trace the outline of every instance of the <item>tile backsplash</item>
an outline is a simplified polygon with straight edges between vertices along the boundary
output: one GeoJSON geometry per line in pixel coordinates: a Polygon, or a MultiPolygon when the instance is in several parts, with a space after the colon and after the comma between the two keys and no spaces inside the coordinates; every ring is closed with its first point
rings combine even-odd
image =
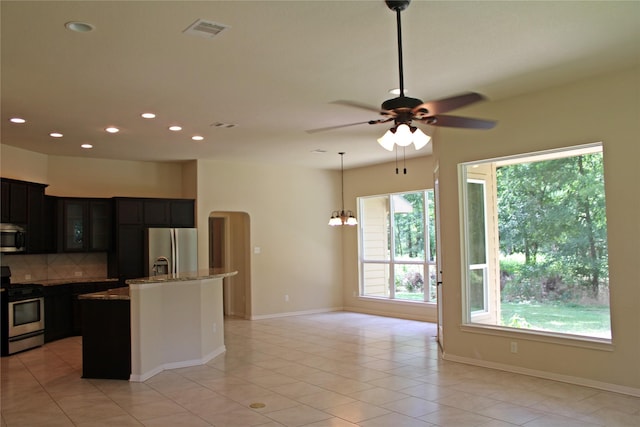
{"type": "Polygon", "coordinates": [[[10,267],[12,275],[11,282],[16,283],[27,282],[37,280],[54,280],[83,277],[90,278],[107,278],[107,253],[99,252],[101,253],[63,253],[32,255],[3,255],[0,260],[1,265],[10,267]]]}

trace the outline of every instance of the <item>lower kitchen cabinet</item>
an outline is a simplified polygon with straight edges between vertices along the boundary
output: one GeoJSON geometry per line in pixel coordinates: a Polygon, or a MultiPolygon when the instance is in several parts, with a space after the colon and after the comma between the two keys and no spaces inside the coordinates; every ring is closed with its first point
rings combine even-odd
{"type": "Polygon", "coordinates": [[[82,352],[83,378],[96,378],[129,380],[131,372],[131,363],[130,300],[108,300],[80,299],[83,326],[82,337],[82,352]]]}
{"type": "Polygon", "coordinates": [[[73,325],[73,317],[71,285],[46,286],[44,289],[45,307],[45,342],[49,342],[67,337],[72,335],[73,325]]]}
{"type": "Polygon", "coordinates": [[[82,335],[83,326],[81,308],[79,300],[79,295],[90,293],[103,291],[120,286],[118,281],[74,283],[44,286],[45,310],[45,343],[72,336],[82,335]]]}

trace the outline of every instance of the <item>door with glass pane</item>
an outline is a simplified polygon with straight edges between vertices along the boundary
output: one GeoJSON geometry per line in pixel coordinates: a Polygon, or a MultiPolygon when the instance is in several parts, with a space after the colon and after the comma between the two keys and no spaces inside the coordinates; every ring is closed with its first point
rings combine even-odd
{"type": "Polygon", "coordinates": [[[437,340],[442,351],[444,351],[443,316],[443,304],[442,289],[443,285],[442,268],[441,233],[440,225],[439,196],[439,168],[436,168],[434,174],[434,206],[435,228],[436,263],[436,281],[437,303],[437,340]]]}

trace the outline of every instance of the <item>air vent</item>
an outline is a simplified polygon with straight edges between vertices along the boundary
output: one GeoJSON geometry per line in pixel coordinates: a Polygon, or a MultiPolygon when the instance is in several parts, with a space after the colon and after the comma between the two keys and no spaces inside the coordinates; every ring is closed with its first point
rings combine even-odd
{"type": "Polygon", "coordinates": [[[224,128],[232,128],[237,126],[237,124],[226,123],[220,122],[215,122],[210,125],[211,127],[224,128]]]}
{"type": "Polygon", "coordinates": [[[212,21],[207,21],[202,19],[198,19],[182,32],[186,34],[194,35],[209,38],[214,38],[222,32],[230,27],[226,25],[212,21]]]}

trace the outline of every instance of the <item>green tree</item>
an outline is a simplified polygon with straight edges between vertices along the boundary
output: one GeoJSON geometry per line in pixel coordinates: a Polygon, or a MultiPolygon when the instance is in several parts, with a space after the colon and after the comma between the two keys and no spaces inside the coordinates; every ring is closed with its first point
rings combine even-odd
{"type": "Polygon", "coordinates": [[[412,208],[410,212],[396,212],[394,216],[395,226],[395,250],[397,256],[407,256],[410,258],[417,258],[424,259],[425,255],[424,226],[424,192],[416,192],[398,195],[410,204],[412,208]]]}
{"type": "Polygon", "coordinates": [[[600,284],[608,278],[607,261],[606,222],[602,154],[595,153],[579,156],[499,167],[497,173],[500,249],[504,254],[524,253],[528,274],[539,278],[544,275],[548,281],[552,275],[560,275],[568,283],[588,286],[593,295],[597,297],[600,284]]]}

